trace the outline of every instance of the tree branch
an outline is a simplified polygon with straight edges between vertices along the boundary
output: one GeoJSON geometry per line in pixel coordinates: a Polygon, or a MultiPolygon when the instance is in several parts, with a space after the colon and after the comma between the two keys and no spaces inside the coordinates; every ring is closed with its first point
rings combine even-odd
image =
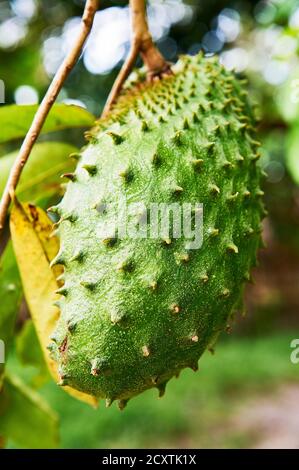
{"type": "Polygon", "coordinates": [[[87,0],[81,22],[80,30],[76,39],[75,39],[73,47],[64,60],[54,77],[43,100],[40,105],[34,118],[30,128],[24,140],[14,164],[12,168],[5,188],[3,194],[0,205],[0,234],[5,224],[6,216],[11,201],[13,197],[24,166],[29,158],[32,148],[38,137],[49,112],[57,97],[66,79],[72,70],[80,55],[83,47],[92,27],[94,17],[99,5],[99,0],[87,0]]]}
{"type": "Polygon", "coordinates": [[[131,11],[132,37],[131,48],[128,56],[122,67],[118,76],[114,83],[104,108],[102,115],[103,118],[110,112],[111,108],[119,94],[125,81],[130,73],[133,67],[139,53],[140,54],[147,70],[147,75],[149,80],[171,73],[170,65],[166,61],[155,45],[149,30],[146,15],[145,0],[130,0],[131,11]]]}

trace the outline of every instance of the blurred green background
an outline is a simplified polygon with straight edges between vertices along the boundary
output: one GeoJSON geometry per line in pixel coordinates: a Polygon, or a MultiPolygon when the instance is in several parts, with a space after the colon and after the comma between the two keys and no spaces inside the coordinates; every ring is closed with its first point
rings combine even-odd
{"type": "MultiPolygon", "coordinates": [[[[107,410],[102,406],[96,411],[68,396],[48,378],[26,307],[22,303],[18,324],[18,337],[7,367],[42,395],[59,417],[59,435],[54,442],[28,432],[35,426],[35,421],[30,422],[30,412],[15,414],[15,430],[8,442],[8,447],[29,447],[52,446],[77,448],[126,447],[237,447],[299,447],[299,365],[291,362],[291,341],[299,336],[299,49],[299,0],[246,1],[190,0],[148,0],[148,10],[150,29],[160,49],[167,59],[174,62],[181,53],[196,54],[201,48],[208,54],[218,54],[224,66],[248,77],[251,95],[259,105],[261,119],[259,131],[263,146],[262,165],[268,176],[263,189],[269,214],[264,223],[264,238],[268,248],[260,252],[260,264],[254,273],[255,282],[246,289],[246,315],[240,315],[228,333],[222,335],[214,356],[207,352],[200,361],[200,372],[183,371],[179,379],[170,381],[164,398],[158,400],[155,391],[150,391],[131,401],[125,411],[121,412],[114,406],[107,410]],[[25,347],[31,344],[31,354],[25,347]]],[[[82,12],[84,1],[0,0],[0,78],[5,83],[5,103],[30,104],[39,102],[62,59],[70,47],[82,12]]],[[[130,34],[127,2],[103,0],[96,16],[94,28],[83,55],[59,95],[59,102],[79,104],[98,116],[118,71],[128,51],[130,34]]],[[[62,132],[64,141],[80,146],[83,142],[82,131],[62,132]]],[[[18,146],[18,141],[0,148],[1,155],[18,146]]]]}

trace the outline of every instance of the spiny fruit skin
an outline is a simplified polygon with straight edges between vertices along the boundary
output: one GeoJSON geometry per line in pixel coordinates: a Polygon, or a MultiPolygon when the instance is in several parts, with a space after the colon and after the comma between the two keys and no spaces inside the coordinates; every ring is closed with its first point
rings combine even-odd
{"type": "MultiPolygon", "coordinates": [[[[211,348],[220,331],[224,329],[240,301],[244,284],[249,277],[260,241],[260,221],[264,211],[259,183],[261,172],[257,164],[259,144],[254,135],[254,118],[241,81],[221,67],[216,58],[198,57],[183,57],[173,68],[173,75],[151,84],[129,84],[108,119],[99,122],[89,136],[89,143],[83,150],[74,176],[68,184],[66,194],[55,211],[61,218],[58,228],[61,242],[60,251],[53,263],[63,264],[65,282],[59,293],[63,296],[60,303],[61,315],[52,338],[55,358],[58,362],[63,384],[105,399],[108,405],[117,399],[122,409],[132,396],[154,386],[163,395],[167,381],[187,366],[196,371],[198,359],[207,348],[211,348]],[[203,244],[200,249],[188,250],[185,239],[121,238],[114,232],[103,240],[98,235],[99,224],[105,223],[112,228],[115,212],[110,208],[125,196],[128,202],[157,203],[202,203],[204,208],[203,244]]],[[[138,214],[131,216],[133,224],[138,222],[138,214]]]]}

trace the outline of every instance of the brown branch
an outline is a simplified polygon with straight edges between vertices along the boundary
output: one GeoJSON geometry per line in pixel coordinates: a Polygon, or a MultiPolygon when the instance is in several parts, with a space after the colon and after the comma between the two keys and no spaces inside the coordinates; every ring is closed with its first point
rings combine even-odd
{"type": "Polygon", "coordinates": [[[99,0],[87,0],[81,22],[80,30],[76,39],[75,39],[73,47],[64,60],[54,77],[50,85],[46,94],[39,107],[28,132],[25,138],[12,168],[5,188],[3,194],[0,205],[0,234],[3,229],[5,224],[6,216],[9,206],[14,194],[24,166],[28,159],[34,144],[38,137],[49,112],[57,97],[66,79],[72,70],[80,55],[83,47],[92,27],[94,17],[99,5],[99,0]]]}
{"type": "Polygon", "coordinates": [[[131,48],[128,56],[122,67],[109,95],[102,114],[102,117],[107,116],[113,104],[116,100],[121,90],[124,83],[132,69],[139,53],[146,67],[148,79],[152,80],[156,77],[171,73],[170,65],[166,61],[155,45],[149,30],[146,15],[145,0],[130,0],[131,11],[132,37],[131,48]]]}
{"type": "Polygon", "coordinates": [[[131,71],[137,58],[139,52],[139,48],[137,44],[133,41],[129,54],[120,71],[114,83],[110,92],[104,108],[102,113],[102,117],[106,117],[110,110],[121,90],[124,83],[131,71]]]}

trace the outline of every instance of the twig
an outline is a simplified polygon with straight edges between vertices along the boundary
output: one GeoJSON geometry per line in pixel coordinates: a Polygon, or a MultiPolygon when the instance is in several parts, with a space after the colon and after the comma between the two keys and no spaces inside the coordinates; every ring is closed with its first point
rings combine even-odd
{"type": "Polygon", "coordinates": [[[51,83],[46,94],[37,111],[30,128],[24,140],[14,164],[10,172],[6,186],[4,190],[0,205],[0,234],[4,227],[8,209],[22,172],[23,168],[27,161],[31,152],[32,148],[38,137],[49,112],[57,97],[59,92],[78,59],[81,53],[85,42],[90,32],[93,22],[94,17],[99,5],[99,0],[87,0],[82,18],[80,30],[77,37],[74,42],[73,48],[68,54],[61,65],[51,83]]]}
{"type": "Polygon", "coordinates": [[[122,67],[109,95],[102,114],[102,117],[106,117],[120,92],[125,81],[130,73],[139,53],[146,67],[148,79],[151,80],[162,75],[171,73],[170,66],[158,50],[154,43],[150,33],[146,17],[145,0],[130,0],[131,11],[132,37],[131,48],[127,58],[122,67]]]}

